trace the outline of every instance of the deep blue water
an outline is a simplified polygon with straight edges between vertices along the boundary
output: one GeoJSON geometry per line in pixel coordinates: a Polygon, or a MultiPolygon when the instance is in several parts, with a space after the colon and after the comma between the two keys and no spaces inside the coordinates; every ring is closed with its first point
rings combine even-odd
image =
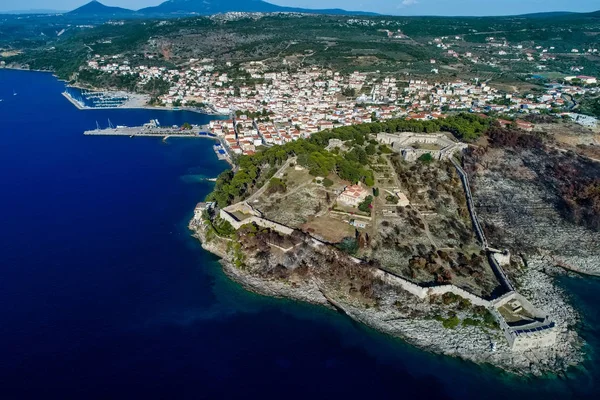
{"type": "Polygon", "coordinates": [[[163,124],[204,123],[209,118],[198,114],[141,110],[79,111],[60,95],[65,86],[48,74],[11,71],[0,72],[0,211],[0,399],[88,399],[311,398],[400,398],[415,399],[598,398],[600,394],[600,370],[595,361],[600,342],[599,281],[568,278],[561,279],[586,319],[580,330],[589,343],[590,361],[559,379],[518,379],[490,368],[427,353],[366,328],[326,309],[249,294],[224,277],[214,257],[203,251],[185,228],[195,205],[212,189],[201,177],[214,177],[228,165],[217,160],[208,139],[170,139],[166,144],[155,138],[85,137],[81,132],[109,119],[115,124],[132,125],[157,117],[163,124]]]}

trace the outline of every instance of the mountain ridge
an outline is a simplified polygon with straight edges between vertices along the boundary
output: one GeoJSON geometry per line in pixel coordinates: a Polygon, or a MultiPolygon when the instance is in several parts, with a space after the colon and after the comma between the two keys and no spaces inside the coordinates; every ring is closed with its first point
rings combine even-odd
{"type": "Polygon", "coordinates": [[[96,0],[93,0],[80,7],[65,14],[65,15],[74,16],[119,16],[132,15],[136,13],[135,11],[129,9],[118,7],[107,6],[96,0]]]}
{"type": "MultiPolygon", "coordinates": [[[[93,0],[88,3],[74,10],[65,13],[64,15],[82,17],[94,17],[111,16],[125,17],[129,16],[136,17],[169,16],[210,15],[232,12],[260,12],[264,13],[281,12],[291,12],[315,14],[375,16],[382,14],[362,11],[350,11],[336,8],[330,9],[310,9],[295,7],[279,6],[263,0],[167,0],[156,6],[146,7],[136,11],[120,7],[106,6],[97,0],[93,0]]],[[[543,12],[505,16],[487,16],[490,17],[510,17],[535,18],[560,18],[580,16],[587,17],[600,17],[600,10],[581,13],[577,12],[559,11],[543,12]]],[[[438,16],[442,18],[458,18],[463,16],[438,16]]]]}
{"type": "Polygon", "coordinates": [[[192,13],[202,15],[207,15],[230,12],[295,12],[325,14],[356,15],[377,15],[376,13],[372,13],[360,11],[348,11],[340,9],[321,9],[323,10],[280,6],[261,0],[167,0],[159,5],[152,7],[148,7],[138,10],[143,14],[181,14],[192,13]]]}

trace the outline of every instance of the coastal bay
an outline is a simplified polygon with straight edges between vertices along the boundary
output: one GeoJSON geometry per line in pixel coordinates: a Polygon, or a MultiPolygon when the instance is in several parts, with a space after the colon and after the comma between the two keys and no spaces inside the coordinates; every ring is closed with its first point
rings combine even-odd
{"type": "Polygon", "coordinates": [[[60,95],[65,86],[48,74],[0,70],[0,115],[3,121],[2,156],[3,192],[2,269],[0,300],[4,305],[0,313],[3,361],[0,373],[4,398],[32,398],[51,393],[66,398],[172,397],[177,398],[238,398],[261,394],[263,398],[338,397],[378,396],[386,398],[395,393],[416,398],[480,398],[484,392],[487,398],[542,396],[549,398],[596,398],[599,390],[600,371],[594,357],[600,346],[597,305],[599,280],[566,276],[559,279],[581,315],[581,336],[587,341],[589,360],[566,376],[537,379],[514,378],[491,368],[428,353],[365,327],[327,309],[254,295],[227,279],[215,257],[202,250],[196,240],[190,237],[186,226],[195,205],[212,189],[212,183],[191,176],[216,177],[228,164],[216,160],[210,141],[171,140],[166,144],[155,138],[83,137],[82,132],[109,118],[116,124],[135,125],[156,117],[165,123],[203,123],[211,118],[189,113],[146,110],[108,110],[78,111],[60,95]]]}

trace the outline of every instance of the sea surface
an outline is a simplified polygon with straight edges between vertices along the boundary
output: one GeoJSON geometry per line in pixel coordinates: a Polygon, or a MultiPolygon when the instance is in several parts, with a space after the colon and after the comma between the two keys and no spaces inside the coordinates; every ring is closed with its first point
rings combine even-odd
{"type": "Polygon", "coordinates": [[[145,110],[78,110],[60,95],[65,86],[50,74],[0,70],[0,231],[0,399],[350,399],[509,399],[600,398],[600,371],[597,354],[600,349],[600,280],[562,277],[561,282],[583,315],[580,333],[588,342],[589,361],[564,376],[535,379],[517,378],[491,368],[425,352],[356,323],[332,311],[313,306],[258,296],[245,291],[223,276],[216,258],[204,251],[186,228],[195,206],[213,187],[207,180],[229,167],[215,157],[210,139],[170,139],[82,136],[83,131],[99,125],[134,125],[156,118],[164,124],[205,123],[212,117],[192,113],[145,110]]]}

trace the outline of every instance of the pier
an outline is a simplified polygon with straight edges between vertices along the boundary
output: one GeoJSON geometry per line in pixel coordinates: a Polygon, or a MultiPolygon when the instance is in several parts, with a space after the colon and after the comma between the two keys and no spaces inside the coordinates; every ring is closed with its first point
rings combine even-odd
{"type": "Polygon", "coordinates": [[[127,136],[132,137],[136,136],[147,137],[160,137],[164,138],[173,137],[202,138],[207,138],[219,140],[216,136],[208,132],[208,126],[191,125],[187,128],[176,126],[169,127],[161,126],[157,120],[153,120],[141,126],[136,126],[132,127],[124,126],[119,126],[113,127],[109,120],[109,127],[104,129],[97,127],[96,129],[84,131],[84,135],[109,136],[127,136]]]}
{"type": "Polygon", "coordinates": [[[108,120],[109,128],[100,128],[98,124],[96,129],[83,131],[83,134],[87,136],[117,136],[140,137],[153,137],[162,138],[164,142],[169,138],[207,138],[219,142],[212,147],[218,159],[226,161],[233,165],[230,155],[222,139],[211,132],[208,125],[190,125],[185,127],[173,126],[161,126],[159,122],[155,119],[141,126],[127,127],[129,126],[118,126],[114,127],[108,120]]]}

